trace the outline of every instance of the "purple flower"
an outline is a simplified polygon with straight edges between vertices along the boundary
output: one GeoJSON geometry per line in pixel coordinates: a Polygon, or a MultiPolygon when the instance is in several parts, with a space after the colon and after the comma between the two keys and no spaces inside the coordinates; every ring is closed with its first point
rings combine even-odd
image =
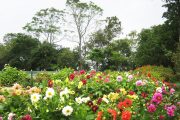
{"type": "Polygon", "coordinates": [[[150,112],[151,113],[156,111],[156,108],[154,104],[150,104],[148,107],[148,112],[150,112]]]}
{"type": "Polygon", "coordinates": [[[121,82],[123,78],[121,77],[123,76],[117,76],[117,81],[121,82]]]}
{"type": "Polygon", "coordinates": [[[137,82],[136,80],[136,86],[142,86],[143,84],[142,80],[138,80],[137,82]]]}

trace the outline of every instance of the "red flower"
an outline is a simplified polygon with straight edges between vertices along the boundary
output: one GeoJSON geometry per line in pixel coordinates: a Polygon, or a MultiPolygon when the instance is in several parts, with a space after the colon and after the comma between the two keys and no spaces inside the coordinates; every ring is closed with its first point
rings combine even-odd
{"type": "Polygon", "coordinates": [[[132,104],[132,100],[128,99],[125,99],[124,102],[124,106],[126,107],[130,107],[132,104]]]}
{"type": "Polygon", "coordinates": [[[85,85],[87,84],[87,81],[84,79],[82,80],[81,80],[84,86],[85,85]]]}
{"type": "Polygon", "coordinates": [[[116,110],[110,109],[108,109],[108,112],[113,116],[113,120],[116,120],[117,114],[116,110]]]}
{"type": "Polygon", "coordinates": [[[96,105],[92,106],[93,113],[94,112],[96,112],[97,111],[99,107],[96,105]]]}
{"type": "Polygon", "coordinates": [[[80,70],[80,74],[82,75],[85,74],[85,70],[80,70]]]}
{"type": "Polygon", "coordinates": [[[117,106],[119,108],[117,109],[123,110],[124,104],[123,102],[119,102],[117,106]]]}
{"type": "Polygon", "coordinates": [[[48,80],[48,87],[52,88],[53,86],[53,81],[52,80],[48,80]]]}
{"type": "Polygon", "coordinates": [[[91,78],[91,75],[87,75],[86,78],[89,79],[91,78]]]}
{"type": "Polygon", "coordinates": [[[165,117],[162,115],[160,115],[159,118],[159,120],[164,120],[165,117]]]}
{"type": "Polygon", "coordinates": [[[101,104],[102,100],[102,98],[99,98],[97,102],[97,104],[101,104]]]}
{"type": "Polygon", "coordinates": [[[134,95],[136,93],[133,91],[129,91],[130,96],[131,95],[134,95]]]}
{"type": "Polygon", "coordinates": [[[32,119],[30,115],[26,115],[22,117],[21,120],[32,120],[32,119]]]}
{"type": "Polygon", "coordinates": [[[122,114],[121,119],[124,120],[130,120],[131,118],[131,112],[129,111],[123,111],[122,114]]]}
{"type": "Polygon", "coordinates": [[[92,101],[88,101],[87,104],[89,107],[93,106],[93,102],[92,101]]]}
{"type": "Polygon", "coordinates": [[[72,80],[75,78],[75,73],[74,75],[73,73],[69,75],[69,79],[72,80]]]}
{"type": "Polygon", "coordinates": [[[148,73],[147,76],[150,77],[151,77],[151,73],[148,73]]]}
{"type": "Polygon", "coordinates": [[[102,118],[103,112],[101,111],[99,111],[97,116],[96,120],[101,120],[102,118]]]}
{"type": "Polygon", "coordinates": [[[144,99],[145,98],[149,95],[147,93],[143,92],[142,91],[141,95],[144,99]]]}

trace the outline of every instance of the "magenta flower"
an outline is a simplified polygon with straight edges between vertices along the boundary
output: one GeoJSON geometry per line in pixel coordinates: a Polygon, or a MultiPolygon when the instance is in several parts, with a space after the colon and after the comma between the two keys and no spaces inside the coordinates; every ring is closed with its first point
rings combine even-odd
{"type": "Polygon", "coordinates": [[[154,104],[150,104],[148,107],[148,112],[152,113],[156,111],[156,108],[154,104]]]}
{"type": "Polygon", "coordinates": [[[142,80],[138,80],[137,82],[136,80],[136,86],[142,86],[143,84],[142,80]]]}
{"type": "Polygon", "coordinates": [[[0,120],[3,120],[3,117],[0,116],[0,120]]]}
{"type": "Polygon", "coordinates": [[[169,116],[171,117],[174,116],[174,109],[173,111],[172,107],[168,107],[167,110],[168,117],[169,116]]]}
{"type": "Polygon", "coordinates": [[[161,103],[161,102],[163,98],[161,93],[155,93],[153,96],[152,102],[154,102],[158,104],[161,103]]]}

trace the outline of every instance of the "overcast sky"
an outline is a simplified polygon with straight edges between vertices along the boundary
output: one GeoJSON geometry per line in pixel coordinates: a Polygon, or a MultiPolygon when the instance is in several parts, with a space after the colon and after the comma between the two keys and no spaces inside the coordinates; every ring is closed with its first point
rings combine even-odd
{"type": "MultiPolygon", "coordinates": [[[[98,5],[104,10],[103,15],[104,17],[111,16],[117,16],[120,20],[122,23],[123,33],[126,34],[133,30],[135,30],[139,31],[143,28],[147,28],[153,25],[157,25],[163,23],[165,19],[162,18],[162,13],[167,10],[161,6],[165,3],[161,0],[90,0],[92,1],[98,5]]],[[[1,0],[0,3],[0,39],[1,43],[2,41],[3,36],[7,33],[14,33],[23,32],[22,28],[26,23],[31,21],[31,19],[35,13],[41,9],[45,8],[54,7],[58,9],[62,9],[65,8],[65,4],[66,0],[1,0]]],[[[88,0],[82,0],[85,1],[90,1],[88,0]]],[[[68,44],[70,43],[65,43],[68,44]]],[[[69,45],[64,45],[67,46],[69,45]]]]}

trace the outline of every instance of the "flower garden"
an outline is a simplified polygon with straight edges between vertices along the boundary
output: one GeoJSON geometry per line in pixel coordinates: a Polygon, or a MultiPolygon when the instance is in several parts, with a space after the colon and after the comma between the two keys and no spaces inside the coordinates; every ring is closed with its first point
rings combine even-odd
{"type": "Polygon", "coordinates": [[[0,120],[138,120],[165,120],[169,119],[176,120],[180,119],[180,105],[179,96],[176,84],[171,84],[165,80],[172,75],[168,70],[162,67],[152,66],[145,66],[128,72],[107,71],[103,72],[91,71],[75,71],[71,69],[67,68],[60,71],[56,73],[49,75],[51,79],[47,80],[36,81],[36,78],[34,78],[33,84],[29,86],[17,81],[10,86],[1,83],[0,94],[0,120]],[[166,75],[163,73],[167,73],[165,78],[163,75],[166,75]]]}

